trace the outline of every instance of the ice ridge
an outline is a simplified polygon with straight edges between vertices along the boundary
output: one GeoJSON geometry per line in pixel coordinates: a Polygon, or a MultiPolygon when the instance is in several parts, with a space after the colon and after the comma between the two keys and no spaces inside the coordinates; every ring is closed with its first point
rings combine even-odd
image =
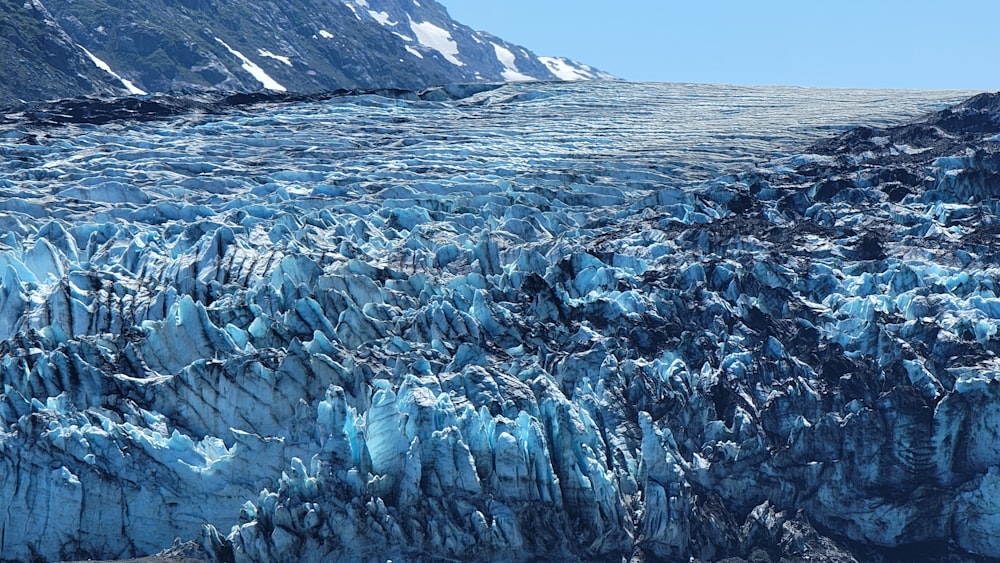
{"type": "Polygon", "coordinates": [[[439,97],[372,93],[249,104],[208,112],[197,101],[149,121],[130,113],[128,101],[86,106],[95,123],[9,114],[0,133],[0,336],[0,560],[134,557],[167,549],[176,539],[196,540],[217,560],[260,561],[718,559],[903,557],[915,545],[966,556],[1000,557],[997,458],[997,323],[995,209],[996,96],[982,96],[922,119],[913,117],[959,100],[958,94],[813,91],[724,87],[590,83],[510,85],[439,97]]]}

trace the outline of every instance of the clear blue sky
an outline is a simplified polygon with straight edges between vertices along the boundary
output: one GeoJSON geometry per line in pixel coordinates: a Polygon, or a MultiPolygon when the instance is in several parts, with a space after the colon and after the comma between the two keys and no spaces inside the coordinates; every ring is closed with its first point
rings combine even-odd
{"type": "Polygon", "coordinates": [[[597,67],[628,80],[645,81],[845,87],[1000,90],[1000,0],[620,0],[439,0],[457,21],[527,47],[539,55],[565,56],[597,67]]]}

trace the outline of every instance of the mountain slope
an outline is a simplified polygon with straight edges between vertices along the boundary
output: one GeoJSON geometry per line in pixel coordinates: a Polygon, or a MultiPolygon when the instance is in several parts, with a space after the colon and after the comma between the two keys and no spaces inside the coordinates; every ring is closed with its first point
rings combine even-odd
{"type": "Polygon", "coordinates": [[[204,88],[312,92],[341,88],[422,88],[432,85],[457,82],[611,78],[607,74],[564,59],[539,58],[527,50],[453,21],[443,6],[431,0],[300,0],[282,3],[258,0],[225,2],[210,0],[137,0],[127,3],[92,0],[36,0],[30,3],[5,0],[0,3],[4,16],[0,50],[11,63],[0,68],[0,103],[91,94],[134,94],[204,88]]]}
{"type": "Polygon", "coordinates": [[[0,5],[0,60],[4,61],[0,67],[0,102],[40,99],[88,94],[113,94],[119,89],[106,83],[106,76],[95,66],[89,63],[84,52],[76,46],[68,35],[62,31],[51,16],[40,3],[24,2],[13,0],[1,0],[0,5]]]}

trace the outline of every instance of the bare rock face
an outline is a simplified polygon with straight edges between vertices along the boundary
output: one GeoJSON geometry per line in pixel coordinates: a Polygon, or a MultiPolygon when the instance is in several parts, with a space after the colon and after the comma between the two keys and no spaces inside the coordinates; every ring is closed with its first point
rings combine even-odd
{"type": "Polygon", "coordinates": [[[452,83],[611,78],[606,74],[573,61],[536,56],[528,50],[453,21],[443,7],[435,1],[360,0],[268,2],[252,0],[235,2],[142,0],[126,3],[88,0],[35,0],[2,3],[4,32],[0,45],[9,55],[0,74],[0,105],[83,95],[129,95],[211,89],[234,91],[282,91],[310,93],[339,89],[403,88],[412,90],[452,83]]]}
{"type": "Polygon", "coordinates": [[[122,92],[119,84],[108,83],[106,74],[96,67],[40,2],[0,1],[0,56],[5,61],[0,74],[0,105],[8,105],[25,101],[46,100],[83,95],[114,95],[122,92]]]}

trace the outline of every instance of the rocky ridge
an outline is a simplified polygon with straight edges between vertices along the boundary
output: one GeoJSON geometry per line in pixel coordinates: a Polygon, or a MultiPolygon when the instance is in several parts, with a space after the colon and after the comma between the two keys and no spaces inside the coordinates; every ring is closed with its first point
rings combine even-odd
{"type": "Polygon", "coordinates": [[[308,94],[330,90],[392,88],[413,90],[450,83],[546,80],[607,79],[610,75],[567,59],[537,56],[525,48],[455,22],[438,2],[402,0],[296,0],[291,2],[191,0],[139,0],[123,3],[96,0],[0,1],[0,52],[6,62],[0,72],[0,106],[80,96],[102,96],[206,90],[252,92],[264,89],[308,94]]]}

